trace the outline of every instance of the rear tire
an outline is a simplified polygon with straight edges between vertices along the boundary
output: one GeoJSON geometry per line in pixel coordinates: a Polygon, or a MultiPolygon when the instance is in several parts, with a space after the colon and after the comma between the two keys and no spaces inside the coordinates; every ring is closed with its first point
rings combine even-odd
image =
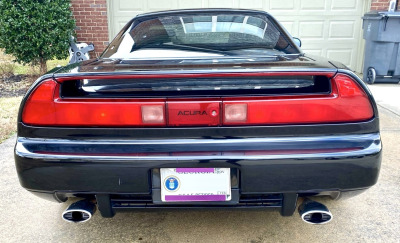
{"type": "Polygon", "coordinates": [[[368,84],[373,84],[375,82],[376,78],[376,72],[374,68],[368,68],[367,72],[367,76],[366,81],[368,84]]]}

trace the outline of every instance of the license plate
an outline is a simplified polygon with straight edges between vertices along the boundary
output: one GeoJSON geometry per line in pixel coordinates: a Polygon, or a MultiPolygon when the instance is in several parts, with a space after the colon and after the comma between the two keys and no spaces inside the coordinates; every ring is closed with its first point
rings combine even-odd
{"type": "Polygon", "coordinates": [[[160,168],[161,176],[161,197],[163,202],[180,202],[203,201],[231,201],[231,186],[230,169],[228,168],[160,168]]]}

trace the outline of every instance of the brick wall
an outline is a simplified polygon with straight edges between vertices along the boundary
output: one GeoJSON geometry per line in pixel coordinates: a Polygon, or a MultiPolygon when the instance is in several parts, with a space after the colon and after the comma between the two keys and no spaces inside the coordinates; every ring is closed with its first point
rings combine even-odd
{"type": "Polygon", "coordinates": [[[77,28],[76,27],[77,40],[78,42],[93,43],[95,46],[95,50],[96,54],[92,53],[91,52],[91,56],[100,55],[108,44],[109,39],[108,34],[107,7],[106,0],[71,0],[71,9],[75,19],[77,28]]]}
{"type": "MultiPolygon", "coordinates": [[[[371,10],[387,10],[389,6],[390,0],[372,0],[371,5],[371,10]]],[[[397,9],[400,10],[400,0],[398,0],[398,5],[397,9]]]]}

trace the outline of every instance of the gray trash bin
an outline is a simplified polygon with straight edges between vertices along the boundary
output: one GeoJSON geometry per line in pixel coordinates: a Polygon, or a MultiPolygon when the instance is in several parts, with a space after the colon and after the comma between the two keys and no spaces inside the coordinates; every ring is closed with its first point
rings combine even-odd
{"type": "Polygon", "coordinates": [[[400,80],[400,51],[399,47],[400,39],[400,11],[390,12],[382,12],[372,11],[365,14],[363,18],[363,36],[366,42],[365,49],[365,54],[363,74],[364,81],[371,84],[375,82],[383,82],[398,83],[400,80]]]}

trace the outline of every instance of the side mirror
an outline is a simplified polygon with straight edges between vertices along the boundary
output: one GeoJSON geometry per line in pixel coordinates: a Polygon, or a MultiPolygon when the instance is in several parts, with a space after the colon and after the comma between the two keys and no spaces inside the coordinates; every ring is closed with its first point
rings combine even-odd
{"type": "Polygon", "coordinates": [[[301,47],[302,45],[302,43],[300,39],[296,37],[292,37],[293,39],[293,40],[298,47],[301,47]]]}

